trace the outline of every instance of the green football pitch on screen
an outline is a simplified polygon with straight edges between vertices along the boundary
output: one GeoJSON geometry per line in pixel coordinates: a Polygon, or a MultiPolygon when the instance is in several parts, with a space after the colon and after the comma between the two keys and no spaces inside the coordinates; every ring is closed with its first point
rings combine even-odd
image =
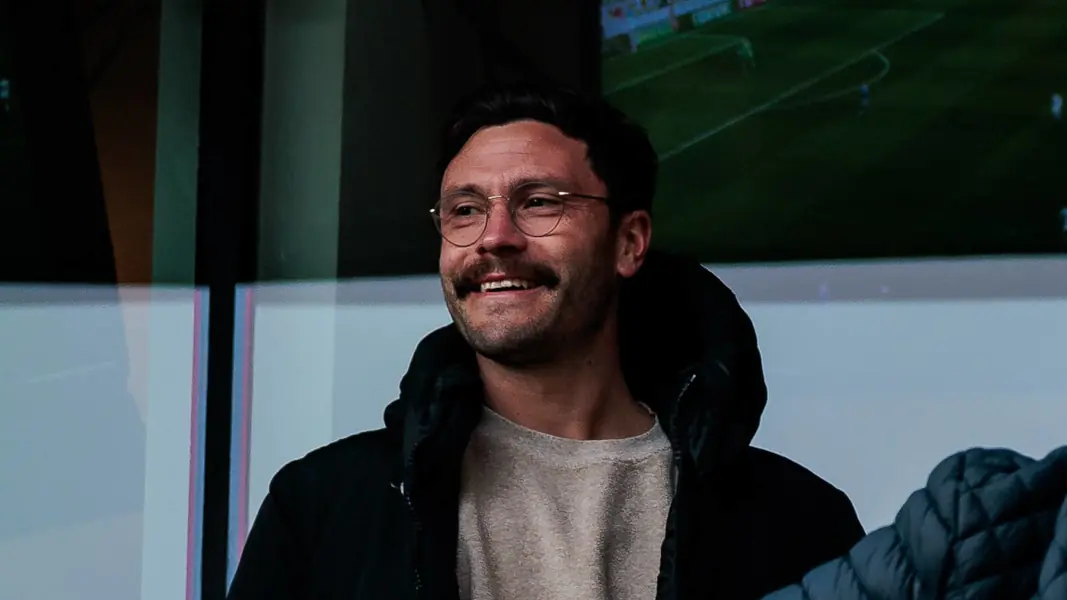
{"type": "Polygon", "coordinates": [[[605,42],[602,74],[604,96],[647,128],[661,157],[661,182],[655,205],[657,243],[714,262],[1063,252],[1067,247],[1067,122],[1061,121],[1056,102],[1067,90],[1067,3],[1053,0],[809,1],[774,0],[697,25],[682,18],[672,32],[632,46],[605,42]]]}

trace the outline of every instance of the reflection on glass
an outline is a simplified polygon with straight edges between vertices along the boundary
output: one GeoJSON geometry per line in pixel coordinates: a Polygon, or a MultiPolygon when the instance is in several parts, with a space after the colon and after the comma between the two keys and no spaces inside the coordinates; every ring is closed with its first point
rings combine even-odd
{"type": "Polygon", "coordinates": [[[203,429],[196,426],[203,398],[195,383],[202,380],[205,294],[191,289],[155,289],[118,284],[146,284],[152,281],[153,194],[160,2],[139,2],[140,11],[129,13],[127,3],[63,2],[0,2],[0,207],[0,451],[0,598],[184,599],[191,580],[195,495],[202,469],[196,462],[203,429]]]}

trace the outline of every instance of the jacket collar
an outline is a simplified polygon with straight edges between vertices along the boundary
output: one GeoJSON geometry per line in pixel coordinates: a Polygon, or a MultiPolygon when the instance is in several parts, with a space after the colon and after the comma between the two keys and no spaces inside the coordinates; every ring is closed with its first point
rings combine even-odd
{"type": "MultiPolygon", "coordinates": [[[[699,263],[653,251],[637,275],[625,283],[620,298],[620,340],[624,371],[633,392],[661,415],[674,444],[704,473],[729,460],[752,441],[766,403],[766,388],[753,324],[727,286],[699,263]]],[[[401,384],[400,398],[386,408],[386,427],[403,437],[403,456],[410,462],[416,446],[443,431],[455,438],[451,444],[462,448],[477,420],[476,402],[481,390],[474,354],[453,324],[430,333],[418,345],[401,384]]]]}

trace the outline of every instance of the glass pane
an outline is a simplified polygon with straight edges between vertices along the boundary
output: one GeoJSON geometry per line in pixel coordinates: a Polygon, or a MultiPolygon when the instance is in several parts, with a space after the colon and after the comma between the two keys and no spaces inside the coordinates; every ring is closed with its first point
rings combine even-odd
{"type": "Polygon", "coordinates": [[[198,81],[196,47],[182,44],[197,35],[198,18],[167,3],[32,2],[0,1],[0,196],[5,210],[0,238],[0,486],[4,505],[0,517],[0,590],[5,598],[185,599],[196,595],[197,499],[201,475],[207,294],[192,287],[194,232],[190,218],[160,220],[169,213],[195,215],[196,154],[196,87],[181,90],[182,82],[198,81]]]}
{"type": "MultiPolygon", "coordinates": [[[[438,243],[426,212],[434,196],[433,135],[449,106],[514,49],[507,29],[560,33],[551,44],[516,44],[539,64],[585,65],[566,37],[580,30],[602,53],[603,94],[648,127],[663,161],[654,243],[718,262],[1063,252],[1067,224],[1058,162],[1065,153],[1060,95],[1067,94],[1063,3],[965,0],[850,2],[846,0],[604,0],[597,9],[602,36],[582,30],[574,16],[548,7],[574,2],[487,2],[481,19],[500,28],[484,37],[469,15],[421,13],[443,3],[315,1],[303,4],[267,3],[259,281],[238,290],[232,447],[230,575],[271,480],[281,466],[332,440],[382,425],[382,407],[393,398],[418,339],[450,320],[434,270],[438,243]]],[[[735,265],[714,268],[745,304],[759,332],[772,399],[758,442],[814,466],[854,496],[865,525],[882,525],[935,462],[962,446],[1007,444],[1038,456],[1056,443],[1067,409],[1060,357],[1067,353],[1067,266],[1062,259],[1019,257],[1010,260],[867,264],[735,265]],[[890,460],[899,477],[857,468],[856,453],[840,454],[840,445],[861,450],[869,463],[890,460]],[[849,430],[827,438],[825,423],[847,419],[849,430]],[[920,443],[898,433],[919,423],[920,443]]]]}

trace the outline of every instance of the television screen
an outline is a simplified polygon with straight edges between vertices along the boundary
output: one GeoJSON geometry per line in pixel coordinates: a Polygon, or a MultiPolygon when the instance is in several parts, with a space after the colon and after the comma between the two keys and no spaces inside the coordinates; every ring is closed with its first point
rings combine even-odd
{"type": "Polygon", "coordinates": [[[661,159],[661,182],[655,203],[657,243],[708,262],[723,262],[1061,253],[1067,249],[1067,77],[1067,3],[1054,0],[727,0],[601,0],[603,95],[647,128],[661,159]]]}

